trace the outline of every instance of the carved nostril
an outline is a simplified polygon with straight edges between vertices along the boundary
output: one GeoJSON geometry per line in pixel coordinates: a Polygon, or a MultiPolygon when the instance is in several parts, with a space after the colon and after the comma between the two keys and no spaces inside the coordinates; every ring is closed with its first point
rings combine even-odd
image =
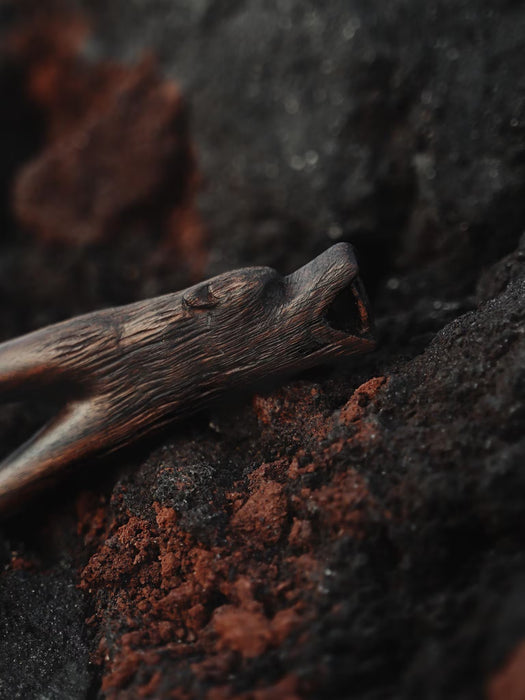
{"type": "Polygon", "coordinates": [[[325,320],[331,328],[350,334],[362,334],[368,332],[369,328],[369,320],[366,303],[362,286],[359,279],[355,279],[352,284],[349,284],[338,293],[328,307],[325,313],[325,320]]]}

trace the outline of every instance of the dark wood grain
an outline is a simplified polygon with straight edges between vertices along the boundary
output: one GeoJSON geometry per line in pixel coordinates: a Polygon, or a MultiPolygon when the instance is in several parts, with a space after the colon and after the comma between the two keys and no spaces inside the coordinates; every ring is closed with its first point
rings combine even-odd
{"type": "Polygon", "coordinates": [[[365,352],[374,348],[367,303],[358,275],[358,267],[350,244],[337,244],[287,278],[268,267],[252,267],[229,272],[180,292],[89,314],[53,325],[0,345],[0,395],[8,399],[23,397],[25,391],[65,386],[69,400],[59,415],[0,465],[0,514],[14,508],[66,466],[87,457],[116,450],[173,420],[199,410],[223,392],[243,388],[268,377],[281,376],[342,356],[365,352]]]}

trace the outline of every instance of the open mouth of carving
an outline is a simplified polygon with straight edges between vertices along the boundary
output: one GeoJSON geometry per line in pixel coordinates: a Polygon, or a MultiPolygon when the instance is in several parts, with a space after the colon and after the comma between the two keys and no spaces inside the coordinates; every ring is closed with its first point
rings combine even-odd
{"type": "Polygon", "coordinates": [[[367,300],[365,291],[360,279],[357,276],[353,281],[338,292],[328,307],[324,315],[326,323],[333,329],[348,334],[362,336],[370,335],[370,318],[367,309],[367,300]]]}

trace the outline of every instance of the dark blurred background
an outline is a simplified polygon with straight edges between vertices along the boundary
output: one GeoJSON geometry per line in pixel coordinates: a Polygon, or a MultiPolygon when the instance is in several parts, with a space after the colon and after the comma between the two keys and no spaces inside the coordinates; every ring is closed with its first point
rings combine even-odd
{"type": "MultiPolygon", "coordinates": [[[[70,486],[3,527],[0,543],[0,698],[270,697],[441,698],[522,698],[525,685],[520,639],[524,638],[522,488],[524,410],[523,279],[525,212],[525,5],[515,0],[393,0],[387,1],[209,0],[4,0],[0,7],[0,335],[2,340],[78,313],[174,290],[236,266],[268,263],[286,274],[340,239],[354,243],[377,318],[379,351],[356,365],[308,374],[296,400],[281,399],[291,412],[283,418],[272,402],[262,412],[219,414],[211,433],[206,420],[130,459],[116,459],[105,477],[70,486]],[[287,506],[281,537],[268,548],[278,574],[254,573],[263,555],[242,564],[257,583],[258,616],[279,609],[289,558],[312,551],[329,573],[295,586],[303,617],[291,637],[265,646],[260,660],[240,659],[213,614],[224,605],[247,606],[222,583],[211,586],[190,660],[176,658],[180,621],[157,639],[151,631],[165,612],[136,612],[142,589],[158,601],[162,587],[152,572],[113,574],[112,556],[102,557],[107,538],[136,518],[152,525],[153,502],[173,507],[184,526],[170,541],[190,536],[221,548],[240,524],[234,513],[250,496],[252,470],[270,462],[268,502],[287,506]],[[330,477],[356,471],[367,485],[361,534],[347,529],[348,502],[331,501],[345,489],[330,477]],[[351,423],[330,423],[360,385],[373,377],[387,377],[389,389],[364,395],[351,423]],[[344,445],[339,457],[311,457],[311,421],[329,421],[321,439],[344,445]],[[325,468],[321,474],[287,477],[286,466],[298,449],[325,468]],[[192,497],[183,502],[162,469],[173,468],[192,497]],[[495,676],[516,645],[518,655],[506,676],[495,676]],[[321,514],[335,502],[329,528],[321,514]],[[113,604],[130,587],[127,605],[113,604]],[[209,645],[219,634],[218,657],[209,645]],[[93,559],[104,562],[95,577],[93,559]]],[[[6,455],[50,413],[46,400],[1,409],[0,451],[6,455]]],[[[110,547],[133,562],[139,536],[131,526],[110,547]]],[[[140,562],[157,561],[162,532],[145,537],[140,562]]],[[[239,573],[235,539],[227,556],[232,582],[239,573]]]]}

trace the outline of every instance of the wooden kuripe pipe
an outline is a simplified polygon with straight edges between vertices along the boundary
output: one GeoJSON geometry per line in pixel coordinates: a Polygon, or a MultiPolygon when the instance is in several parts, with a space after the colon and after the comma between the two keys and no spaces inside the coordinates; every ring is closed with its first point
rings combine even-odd
{"type": "Polygon", "coordinates": [[[289,374],[336,357],[366,352],[374,348],[366,299],[358,275],[358,268],[351,245],[340,242],[294,273],[284,278],[269,267],[252,267],[229,272],[179,292],[83,315],[0,344],[0,395],[7,399],[19,399],[29,390],[43,390],[60,386],[69,399],[60,414],[0,465],[0,515],[14,509],[62,469],[83,458],[116,450],[181,416],[197,411],[225,391],[246,387],[267,378],[289,374]]]}

